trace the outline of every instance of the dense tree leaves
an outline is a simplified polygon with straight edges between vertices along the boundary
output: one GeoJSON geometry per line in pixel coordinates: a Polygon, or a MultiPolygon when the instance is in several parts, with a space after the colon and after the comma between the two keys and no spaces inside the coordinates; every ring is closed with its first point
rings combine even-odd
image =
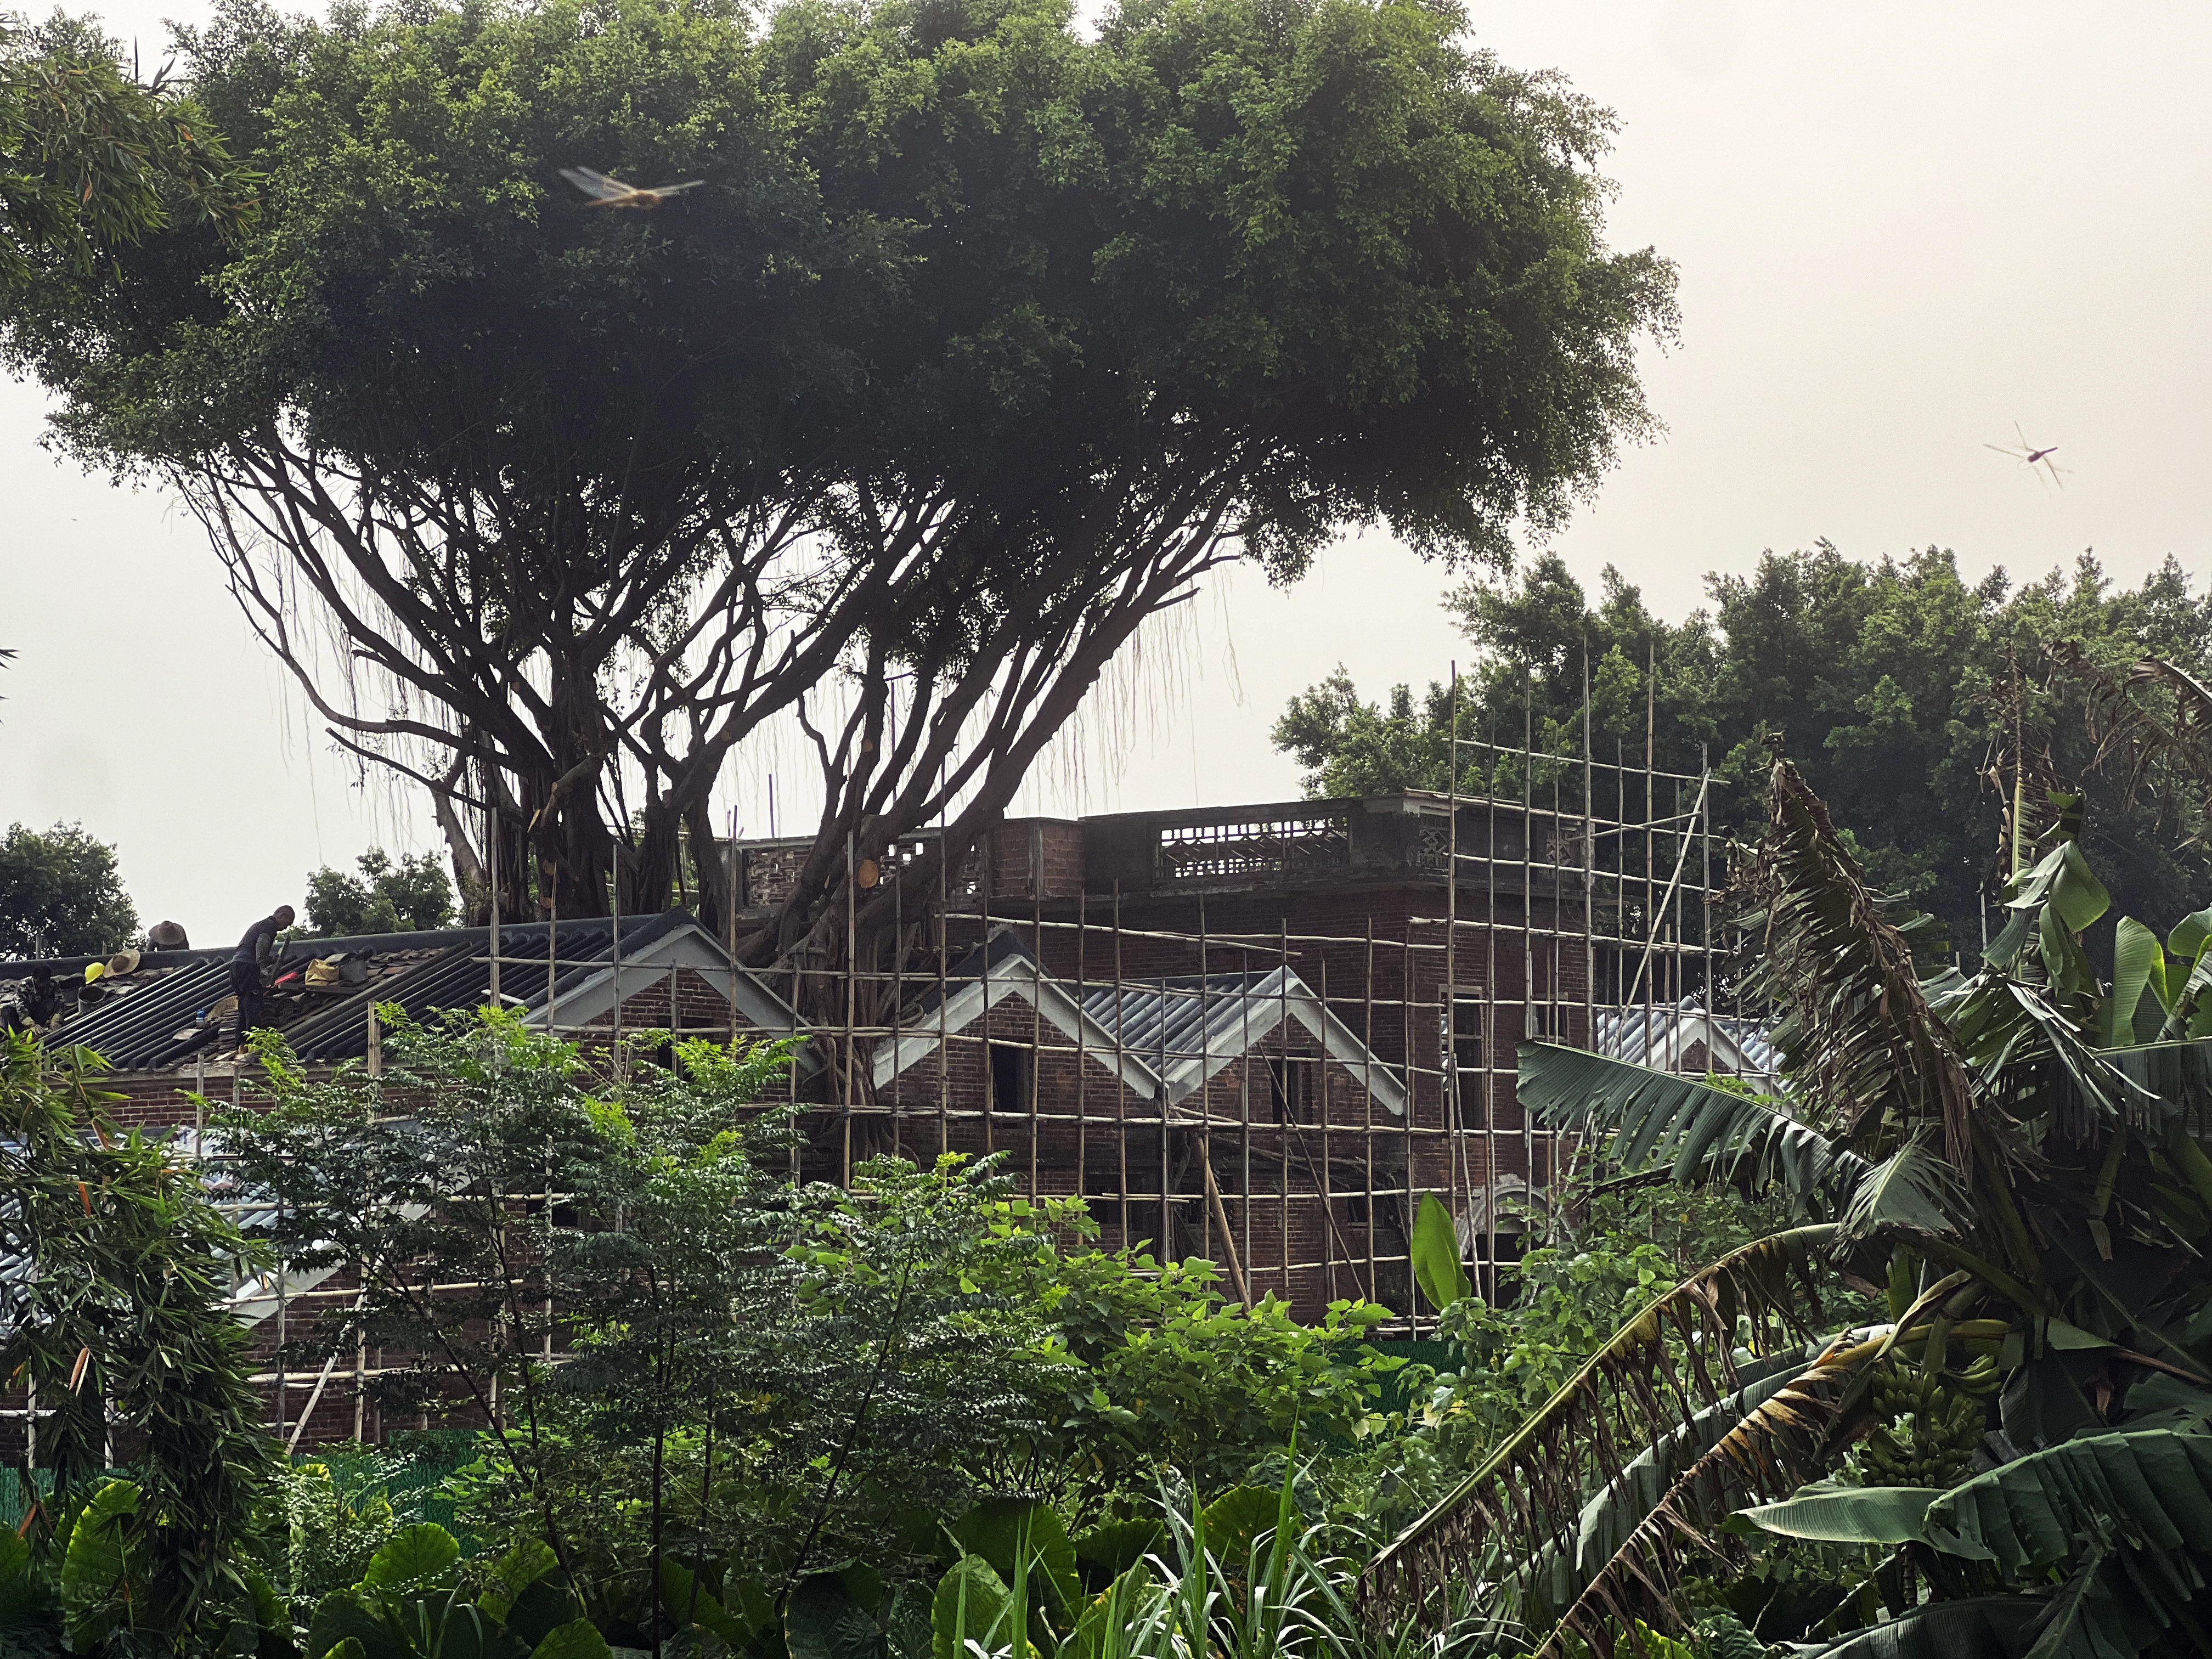
{"type": "MultiPolygon", "coordinates": [[[[2094,559],[2016,588],[2002,570],[1970,586],[1947,550],[1863,564],[1824,543],[1809,551],[1765,555],[1748,576],[1708,576],[1709,606],[1674,624],[1656,618],[1638,589],[1609,569],[1595,605],[1556,556],[1538,557],[1510,582],[1464,584],[1450,599],[1478,653],[1462,684],[1462,736],[1519,746],[1525,728],[1539,749],[1580,754],[1587,646],[1591,736],[1601,759],[1642,760],[1648,718],[1660,768],[1693,774],[1708,757],[1725,787],[1717,798],[1719,824],[1748,839],[1765,813],[1763,735],[1777,731],[1864,859],[1872,884],[1932,912],[1967,961],[1982,942],[1982,900],[2011,869],[2001,849],[2012,779],[2013,726],[2027,728],[2029,836],[2044,827],[2046,784],[2100,781],[2082,836],[2124,910],[2163,915],[2170,895],[2212,882],[2204,848],[2188,842],[2203,824],[2203,791],[2130,794],[2128,755],[2106,755],[2088,715],[2093,687],[2055,668],[2045,647],[2074,640],[2088,662],[2120,669],[2150,653],[2200,671],[2212,659],[2212,608],[2171,559],[2135,590],[2115,589],[2094,559]]],[[[1299,761],[1316,794],[1445,786],[1449,763],[1449,686],[1396,687],[1382,702],[1368,702],[1341,672],[1293,700],[1276,726],[1276,744],[1299,761]]],[[[1483,787],[1471,753],[1462,752],[1463,788],[1483,787]]]]}
{"type": "MultiPolygon", "coordinates": [[[[1285,578],[1339,530],[1378,521],[1440,557],[1495,558],[1513,522],[1555,523],[1647,420],[1632,367],[1635,337],[1671,325],[1671,270],[1652,252],[1612,252],[1600,227],[1607,116],[1548,77],[1522,75],[1462,45],[1457,9],[1395,0],[1138,0],[1083,34],[1062,0],[782,6],[765,15],[687,0],[343,9],[315,24],[235,2],[183,40],[186,78],[245,162],[267,174],[259,224],[237,249],[179,233],[19,300],[4,320],[9,358],[60,395],[59,436],[89,461],[167,478],[205,521],[248,612],[346,744],[421,775],[439,793],[465,890],[491,861],[463,818],[495,814],[510,915],[550,885],[569,913],[600,905],[616,830],[625,902],[658,907],[677,875],[678,829],[708,844],[707,793],[732,750],[782,717],[813,732],[827,805],[784,915],[745,947],[773,951],[807,931],[849,864],[951,806],[954,851],[995,813],[1120,645],[1215,563],[1249,556],[1285,578]],[[558,170],[579,164],[703,185],[654,213],[587,210],[558,170]],[[337,628],[348,660],[325,665],[305,604],[337,628]]],[[[870,907],[897,910],[896,868],[870,907]]]]}
{"type": "Polygon", "coordinates": [[[100,954],[115,951],[129,942],[137,926],[137,914],[122,884],[114,848],[93,837],[76,824],[58,824],[42,834],[15,823],[0,841],[0,956],[23,958],[100,954]]]}
{"type": "Polygon", "coordinates": [[[233,166],[222,137],[198,106],[161,80],[144,85],[122,73],[112,44],[92,27],[59,15],[37,30],[21,29],[0,17],[0,292],[27,289],[34,282],[88,270],[101,254],[179,222],[238,231],[252,219],[252,179],[233,166]]]}
{"type": "Polygon", "coordinates": [[[45,1052],[28,1036],[9,1036],[0,1052],[0,1374],[34,1391],[40,1406],[38,1468],[50,1478],[44,1501],[27,1510],[21,1529],[43,1548],[67,1551],[60,1586],[71,1626],[93,1639],[119,1623],[143,1621],[216,1644],[236,1619],[252,1618],[250,1565],[243,1554],[276,1453],[249,1382],[250,1336],[228,1301],[235,1278],[259,1264],[251,1245],[210,1200],[198,1168],[179,1164],[169,1149],[118,1129],[107,1115],[118,1099],[100,1088],[100,1060],[82,1048],[45,1052]],[[97,1525],[71,1538],[65,1523],[98,1486],[119,1448],[131,1464],[129,1490],[109,1486],[97,1525]]]}
{"type": "Polygon", "coordinates": [[[404,855],[396,864],[380,848],[373,848],[358,858],[358,877],[325,866],[308,876],[306,909],[310,934],[337,937],[441,928],[455,919],[452,883],[433,859],[424,854],[404,855]]]}

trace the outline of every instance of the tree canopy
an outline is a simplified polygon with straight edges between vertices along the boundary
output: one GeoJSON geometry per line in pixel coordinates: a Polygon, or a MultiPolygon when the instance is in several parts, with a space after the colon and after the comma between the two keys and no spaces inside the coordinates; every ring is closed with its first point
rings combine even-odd
{"type": "MultiPolygon", "coordinates": [[[[2000,852],[2015,758],[2024,758],[2033,810],[2049,788],[2106,777],[2082,836],[2120,903],[2154,912],[2172,892],[2207,885],[2212,863],[2195,843],[2203,806],[2188,793],[2130,792],[2124,765],[2109,776],[2088,708],[2094,688],[2051,656],[2053,644],[2078,640],[2087,662],[2111,669],[2152,654],[2199,671],[2212,664],[2212,599],[2191,595],[2187,574],[2171,559],[2134,589],[2115,587],[2094,557],[2016,587],[2002,569],[1968,585],[1948,550],[1861,563],[1825,542],[1807,551],[1765,555],[1748,576],[1708,575],[1709,605],[1672,624],[1652,615],[1639,589],[1608,568],[1595,605],[1555,555],[1533,559],[1514,580],[1465,583],[1449,598],[1477,653],[1462,683],[1461,736],[1519,746],[1525,729],[1540,750],[1580,754],[1586,645],[1593,741],[1601,759],[1642,760],[1649,716],[1656,766],[1693,775],[1707,757],[1722,782],[1717,824],[1747,837],[1764,817],[1765,734],[1780,731],[1853,839],[1877,885],[1936,915],[1969,957],[1981,939],[1982,896],[2011,872],[2000,852]]],[[[1341,671],[1291,701],[1273,734],[1317,796],[1447,786],[1450,688],[1433,681],[1419,698],[1401,684],[1382,703],[1365,700],[1341,671]]],[[[1464,751],[1462,788],[1481,787],[1464,751]]]]}
{"type": "Polygon", "coordinates": [[[122,883],[115,848],[95,839],[78,824],[59,823],[42,833],[16,823],[0,839],[0,956],[29,958],[109,953],[128,944],[137,928],[137,914],[122,883]]]}
{"type": "Polygon", "coordinates": [[[405,855],[395,863],[381,848],[372,848],[357,858],[358,876],[325,866],[307,876],[306,906],[310,934],[336,937],[441,928],[450,925],[455,917],[453,884],[428,854],[405,855]]]}
{"type": "Polygon", "coordinates": [[[59,16],[37,30],[22,29],[0,16],[0,291],[19,289],[64,270],[84,274],[103,252],[181,222],[231,232],[251,221],[252,179],[234,166],[220,135],[194,103],[159,76],[147,84],[123,75],[112,45],[88,26],[59,16]]]}
{"type": "MultiPolygon", "coordinates": [[[[13,302],[3,321],[7,360],[58,394],[58,440],[88,461],[169,483],[205,523],[243,605],[344,743],[436,791],[465,891],[483,875],[482,814],[498,823],[507,915],[555,892],[565,913],[601,907],[617,829],[625,902],[665,902],[684,833],[708,844],[708,793],[732,750],[785,717],[812,741],[826,803],[793,897],[747,950],[780,950],[824,921],[849,862],[945,814],[954,856],[994,816],[1117,647],[1215,563],[1249,556],[1285,580],[1340,529],[1379,522],[1440,559],[1497,559],[1515,522],[1554,523],[1648,421],[1632,365],[1635,338],[1672,325],[1672,270],[1654,253],[1610,251],[1601,222],[1607,115],[1548,76],[1522,75],[1462,44],[1459,9],[1401,0],[1133,0],[1085,37],[1063,0],[951,0],[840,7],[791,0],[765,14],[676,0],[345,9],[317,23],[236,1],[179,40],[185,82],[262,185],[258,220],[236,246],[182,225],[13,302]],[[702,185],[653,214],[589,210],[557,171],[575,164],[702,185]]],[[[700,865],[711,909],[726,897],[712,860],[700,865]]]]}

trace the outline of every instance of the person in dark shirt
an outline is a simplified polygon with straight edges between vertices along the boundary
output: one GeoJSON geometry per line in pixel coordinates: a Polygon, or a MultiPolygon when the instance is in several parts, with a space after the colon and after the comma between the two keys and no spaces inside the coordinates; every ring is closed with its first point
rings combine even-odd
{"type": "Polygon", "coordinates": [[[296,913],[287,904],[252,925],[241,939],[230,963],[230,988],[238,999],[238,1037],[242,1046],[247,1033],[266,1024],[265,974],[274,955],[277,935],[292,925],[296,913]]]}

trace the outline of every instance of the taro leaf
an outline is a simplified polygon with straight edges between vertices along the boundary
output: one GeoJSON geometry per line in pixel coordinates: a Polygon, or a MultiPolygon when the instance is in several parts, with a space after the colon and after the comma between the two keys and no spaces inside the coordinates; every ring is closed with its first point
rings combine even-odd
{"type": "Polygon", "coordinates": [[[51,1589],[33,1563],[30,1544],[21,1534],[0,1528],[0,1626],[30,1620],[51,1610],[53,1601],[51,1589]]]}
{"type": "Polygon", "coordinates": [[[252,1602],[252,1630],[248,1631],[243,1620],[234,1627],[229,1645],[233,1652],[249,1648],[256,1659],[300,1659],[295,1628],[291,1614],[260,1567],[243,1563],[240,1572],[252,1602]]]}
{"type": "Polygon", "coordinates": [[[1731,1519],[1763,1531],[1785,1537],[1845,1544],[1889,1546],[1923,1540],[1923,1529],[1929,1506],[1941,1493],[1937,1489],[1885,1486],[1850,1486],[1824,1480],[1802,1488],[1789,1500],[1740,1510],[1731,1519]]]}
{"type": "Polygon", "coordinates": [[[1160,1593],[1154,1585],[1149,1563],[1140,1559],[1118,1576],[1105,1591],[1092,1600],[1059,1649],[1054,1659],[1103,1659],[1105,1655],[1127,1651],[1129,1644],[1114,1627],[1117,1622],[1125,1628],[1148,1611],[1146,1602],[1156,1602],[1160,1593]]]}
{"type": "Polygon", "coordinates": [[[970,1640],[978,1643],[988,1654],[1014,1648],[1017,1659],[1027,1659],[1036,1650],[1012,1628],[1012,1595],[989,1563],[979,1555],[963,1554],[939,1583],[932,1602],[933,1659],[966,1659],[970,1640]]]}
{"type": "Polygon", "coordinates": [[[718,1636],[734,1650],[744,1647],[752,1632],[742,1620],[732,1613],[720,1599],[709,1593],[690,1568],[671,1556],[663,1555],[660,1565],[661,1605],[666,1613],[680,1623],[695,1624],[718,1636]]]}
{"type": "Polygon", "coordinates": [[[1012,1582],[1017,1547],[1024,1547],[1030,1582],[1042,1582],[1063,1623],[1073,1620],[1083,1603],[1083,1590],[1077,1571],[1075,1550],[1057,1513],[1048,1505],[1030,1499],[993,1498],[975,1505],[949,1529],[969,1552],[986,1559],[1004,1582],[1012,1582]]]}
{"type": "Polygon", "coordinates": [[[1165,1528],[1161,1521],[1152,1518],[1139,1518],[1101,1524],[1073,1540],[1078,1563],[1097,1569],[1105,1582],[1094,1586],[1099,1589],[1165,1545],[1165,1528]]]}
{"type": "Polygon", "coordinates": [[[525,1645],[532,1645],[544,1639],[558,1627],[584,1616],[583,1604],[573,1590],[553,1577],[542,1577],[529,1584],[514,1599],[504,1621],[509,1632],[525,1645]]]}
{"type": "Polygon", "coordinates": [[[579,1618],[550,1630],[531,1652],[530,1659],[611,1659],[611,1650],[603,1635],[587,1619],[579,1618]]]}
{"type": "Polygon", "coordinates": [[[1700,1620],[1696,1631],[1698,1650],[1710,1659],[1766,1659],[1767,1647],[1734,1614],[1723,1612],[1700,1620]]]}
{"type": "Polygon", "coordinates": [[[529,1539],[513,1547],[489,1568],[489,1584],[478,1599],[478,1606],[494,1618],[508,1623],[512,1607],[522,1592],[557,1566],[557,1558],[549,1545],[540,1540],[529,1539]]]}
{"type": "Polygon", "coordinates": [[[895,1591],[884,1627],[889,1659],[933,1659],[930,1594],[927,1587],[909,1582],[901,1583],[895,1591]]]}
{"type": "Polygon", "coordinates": [[[1420,1291],[1433,1309],[1441,1311],[1472,1294],[1472,1287],[1462,1258],[1456,1229],[1449,1212],[1433,1193],[1425,1194],[1413,1233],[1412,1253],[1415,1279],[1420,1291]]]}
{"type": "Polygon", "coordinates": [[[786,1609],[784,1626],[789,1659],[883,1659],[884,1639],[871,1612],[854,1600],[840,1573],[825,1572],[807,1575],[792,1591],[786,1609]]]}
{"type": "Polygon", "coordinates": [[[1251,1565],[1253,1551],[1261,1536],[1273,1531],[1279,1517],[1281,1498],[1278,1492],[1251,1486],[1238,1486],[1220,1495],[1202,1510],[1206,1547],[1227,1575],[1242,1580],[1251,1565]]]}
{"type": "Polygon", "coordinates": [[[1926,1603],[1899,1617],[1846,1636],[1828,1647],[1798,1646],[1795,1659],[2012,1659],[2026,1647],[2025,1632],[2048,1605],[2047,1598],[2012,1595],[1994,1595],[1926,1603]]]}
{"type": "Polygon", "coordinates": [[[131,1588],[124,1523],[139,1507],[142,1492],[136,1483],[118,1480],[102,1486],[83,1506],[71,1531],[60,1573],[60,1597],[72,1650],[81,1653],[94,1651],[113,1626],[114,1609],[125,1605],[131,1588]]]}
{"type": "Polygon", "coordinates": [[[885,1584],[880,1572],[867,1563],[856,1561],[837,1570],[837,1574],[855,1602],[875,1619],[884,1610],[885,1584]]]}
{"type": "Polygon", "coordinates": [[[322,1659],[349,1642],[352,1644],[361,1659],[404,1659],[409,1650],[380,1616],[356,1590],[342,1589],[327,1594],[316,1607],[309,1626],[306,1653],[307,1659],[322,1659]]]}
{"type": "Polygon", "coordinates": [[[443,1576],[460,1560],[461,1552],[452,1534],[438,1523],[423,1521],[398,1529],[373,1557],[362,1581],[367,1586],[387,1589],[419,1589],[442,1583],[443,1576]]]}
{"type": "Polygon", "coordinates": [[[1937,1498],[1929,1510],[1925,1535],[1934,1547],[1969,1559],[1993,1560],[2014,1574],[2071,1565],[2106,1523],[2122,1537],[2154,1550],[2212,1549],[2212,1436],[2153,1429],[2085,1437],[2029,1455],[1960,1484],[1937,1498]]]}

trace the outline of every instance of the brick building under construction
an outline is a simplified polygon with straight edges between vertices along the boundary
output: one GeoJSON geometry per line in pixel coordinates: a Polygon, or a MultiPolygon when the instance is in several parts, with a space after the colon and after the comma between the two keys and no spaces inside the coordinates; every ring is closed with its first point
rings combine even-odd
{"type": "MultiPolygon", "coordinates": [[[[379,1063],[377,1005],[398,1003],[413,1015],[499,1000],[532,1024],[590,1039],[621,1029],[804,1037],[787,1087],[808,1130],[803,1173],[835,1181],[874,1154],[994,1153],[1029,1192],[1084,1196],[1109,1243],[1218,1261],[1240,1297],[1278,1296],[1310,1317],[1334,1298],[1364,1296],[1397,1310],[1399,1332],[1420,1329],[1408,1235],[1425,1194],[1448,1203],[1479,1285],[1486,1284],[1573,1151],[1525,1119],[1514,1096],[1516,1050],[1525,1038],[1557,1040],[1677,1071],[1770,1074],[1772,1055],[1747,1022],[1720,1011],[1709,781],[1506,752],[1517,800],[1418,793],[1000,823],[908,927],[895,961],[869,974],[805,961],[746,968],[687,913],[302,942],[276,981],[270,1017],[310,1067],[379,1063]],[[836,1022],[801,1023],[797,1008],[844,1010],[836,1022]],[[309,955],[340,969],[307,978],[309,955]]],[[[229,1097],[249,1087],[228,1032],[212,1040],[229,951],[152,952],[60,1022],[57,1034],[106,1054],[128,1121],[197,1127],[192,1097],[229,1097]]],[[[295,1443],[374,1432],[344,1382],[286,1375],[272,1356],[273,1419],[295,1443]]],[[[769,840],[725,845],[745,907],[765,915],[811,843],[769,840]]],[[[335,1291],[289,1277],[239,1291],[273,1356],[290,1302],[335,1291]]],[[[927,832],[855,869],[863,885],[927,849],[927,832]]]]}

